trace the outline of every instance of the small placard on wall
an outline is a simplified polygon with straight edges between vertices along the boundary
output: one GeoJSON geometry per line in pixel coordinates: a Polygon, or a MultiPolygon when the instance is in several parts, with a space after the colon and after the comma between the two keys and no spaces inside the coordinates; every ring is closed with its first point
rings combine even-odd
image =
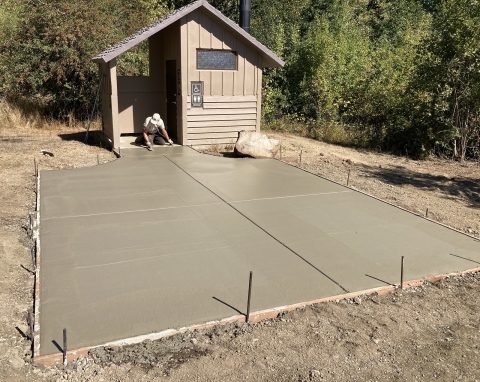
{"type": "Polygon", "coordinates": [[[191,103],[192,107],[203,107],[203,82],[198,81],[194,81],[192,82],[191,83],[191,103]]]}

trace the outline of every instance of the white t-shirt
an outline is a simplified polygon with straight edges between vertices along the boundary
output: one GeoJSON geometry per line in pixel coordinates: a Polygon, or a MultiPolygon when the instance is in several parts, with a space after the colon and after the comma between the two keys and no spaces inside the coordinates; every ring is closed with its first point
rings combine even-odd
{"type": "Polygon", "coordinates": [[[152,119],[152,117],[147,117],[145,121],[144,126],[146,129],[148,134],[152,134],[156,132],[159,129],[157,128],[165,129],[164,123],[162,119],[159,120],[157,124],[156,124],[151,121],[152,119]]]}

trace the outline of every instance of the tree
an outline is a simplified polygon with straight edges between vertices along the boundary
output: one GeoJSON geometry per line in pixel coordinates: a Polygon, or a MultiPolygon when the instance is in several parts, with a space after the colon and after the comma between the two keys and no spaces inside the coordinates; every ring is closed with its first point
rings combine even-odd
{"type": "Polygon", "coordinates": [[[424,124],[429,123],[424,127],[430,128],[432,144],[443,145],[450,140],[454,156],[463,161],[469,153],[478,157],[480,133],[480,22],[480,2],[476,0],[444,0],[435,9],[433,13],[433,21],[431,34],[424,40],[424,48],[421,54],[428,59],[420,66],[416,80],[419,105],[424,124]]]}
{"type": "MultiPolygon", "coordinates": [[[[132,2],[124,2],[120,0],[85,0],[77,2],[66,0],[54,0],[46,2],[38,0],[19,0],[15,28],[11,28],[11,37],[0,39],[2,55],[0,59],[0,80],[3,92],[8,96],[16,96],[35,97],[53,117],[64,119],[74,117],[83,119],[87,116],[95,97],[98,84],[98,67],[90,60],[98,53],[137,30],[152,22],[154,18],[168,12],[163,2],[152,0],[139,0],[132,2]]],[[[136,74],[142,70],[142,65],[128,65],[131,61],[140,60],[148,53],[141,50],[126,56],[125,65],[127,74],[136,74]]]]}

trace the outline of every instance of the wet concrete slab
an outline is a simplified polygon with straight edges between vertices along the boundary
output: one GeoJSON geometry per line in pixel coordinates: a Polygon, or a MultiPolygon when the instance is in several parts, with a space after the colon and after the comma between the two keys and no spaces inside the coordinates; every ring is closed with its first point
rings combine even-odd
{"type": "Polygon", "coordinates": [[[451,255],[454,254],[480,262],[480,243],[476,240],[356,192],[281,199],[233,203],[236,208],[275,237],[280,238],[292,250],[326,273],[348,291],[355,291],[398,283],[401,256],[405,256],[405,278],[410,280],[473,268],[473,262],[451,255]],[[291,229],[287,228],[286,220],[291,224],[291,229]]]}
{"type": "Polygon", "coordinates": [[[245,313],[249,272],[254,271],[254,289],[252,311],[340,293],[341,289],[321,273],[296,257],[287,249],[160,154],[143,158],[123,158],[119,161],[89,169],[41,172],[41,279],[40,306],[41,355],[58,352],[53,341],[61,345],[63,328],[67,328],[69,348],[97,345],[111,341],[245,313]]]}
{"type": "Polygon", "coordinates": [[[54,342],[61,343],[63,328],[67,328],[70,348],[78,348],[245,313],[249,271],[254,271],[253,311],[397,283],[399,278],[400,256],[406,256],[406,280],[473,268],[480,262],[480,242],[471,238],[354,191],[277,161],[223,158],[200,154],[187,147],[163,147],[154,150],[124,149],[120,160],[91,168],[59,171],[43,171],[41,175],[41,194],[40,351],[42,355],[58,352],[54,342]]]}

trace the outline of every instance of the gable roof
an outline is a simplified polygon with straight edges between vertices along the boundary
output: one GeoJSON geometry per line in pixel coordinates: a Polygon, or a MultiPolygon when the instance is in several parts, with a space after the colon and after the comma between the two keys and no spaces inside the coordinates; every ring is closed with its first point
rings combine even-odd
{"type": "Polygon", "coordinates": [[[174,11],[144,28],[136,32],[122,41],[107,49],[96,56],[92,60],[98,63],[106,63],[158,32],[177,21],[197,9],[201,8],[207,11],[217,20],[234,31],[254,47],[258,49],[263,56],[266,67],[283,67],[285,63],[269,49],[262,44],[214,7],[204,0],[198,0],[174,11]]]}

